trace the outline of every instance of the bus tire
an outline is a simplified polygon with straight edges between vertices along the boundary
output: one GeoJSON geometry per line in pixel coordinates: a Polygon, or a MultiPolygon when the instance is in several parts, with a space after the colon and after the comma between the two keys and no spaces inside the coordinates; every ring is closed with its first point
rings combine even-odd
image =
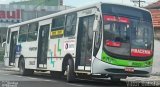
{"type": "Polygon", "coordinates": [[[20,75],[24,76],[31,75],[34,73],[34,70],[29,69],[25,69],[25,63],[24,59],[21,59],[19,63],[19,69],[20,75]]]}
{"type": "Polygon", "coordinates": [[[67,67],[66,72],[67,77],[66,75],[67,82],[74,82],[75,80],[74,66],[74,64],[72,60],[70,59],[68,59],[67,67]]]}

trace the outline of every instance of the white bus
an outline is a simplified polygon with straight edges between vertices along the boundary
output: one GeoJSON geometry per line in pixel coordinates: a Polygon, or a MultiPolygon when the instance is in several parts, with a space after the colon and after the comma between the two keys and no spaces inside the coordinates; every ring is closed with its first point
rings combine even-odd
{"type": "Polygon", "coordinates": [[[33,72],[37,70],[43,71],[50,71],[53,76],[57,72],[61,72],[62,75],[66,74],[67,80],[69,82],[73,81],[78,76],[82,74],[91,75],[89,76],[109,77],[113,80],[119,80],[122,78],[133,76],[147,77],[151,75],[150,74],[152,68],[153,58],[153,29],[151,16],[150,12],[144,9],[140,8],[108,3],[100,3],[80,8],[76,8],[60,12],[31,20],[17,24],[9,26],[8,31],[6,44],[5,49],[4,61],[6,66],[11,66],[17,68],[19,68],[22,75],[28,75],[33,74],[33,72]]]}

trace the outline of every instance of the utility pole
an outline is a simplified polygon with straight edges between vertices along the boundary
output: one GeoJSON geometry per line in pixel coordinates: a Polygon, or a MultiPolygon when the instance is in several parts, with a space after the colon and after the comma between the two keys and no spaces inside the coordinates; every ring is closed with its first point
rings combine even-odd
{"type": "Polygon", "coordinates": [[[139,0],[130,0],[134,3],[138,3],[138,6],[141,7],[141,3],[145,3],[145,1],[139,0]]]}
{"type": "Polygon", "coordinates": [[[33,9],[35,10],[36,14],[35,13],[36,18],[40,17],[38,15],[38,7],[42,5],[46,2],[50,0],[45,0],[41,2],[40,2],[36,5],[35,6],[33,9]]]}

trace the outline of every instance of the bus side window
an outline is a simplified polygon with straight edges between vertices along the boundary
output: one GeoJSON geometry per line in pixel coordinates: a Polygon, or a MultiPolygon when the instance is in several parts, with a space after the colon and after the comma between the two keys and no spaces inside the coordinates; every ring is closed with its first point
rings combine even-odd
{"type": "Polygon", "coordinates": [[[71,14],[68,14],[66,18],[66,27],[64,33],[65,38],[66,37],[70,37],[75,35],[76,28],[77,18],[77,14],[75,13],[71,14]]]}
{"type": "Polygon", "coordinates": [[[51,32],[51,37],[50,35],[51,39],[57,38],[61,38],[62,37],[64,33],[64,29],[65,17],[64,15],[60,16],[59,16],[52,19],[52,23],[51,32]]]}
{"type": "Polygon", "coordinates": [[[38,27],[38,23],[36,22],[37,23],[33,23],[29,24],[28,36],[27,41],[33,41],[37,40],[38,27]]]}
{"type": "Polygon", "coordinates": [[[10,29],[8,29],[7,38],[7,43],[11,42],[10,41],[10,29]]]}
{"type": "Polygon", "coordinates": [[[26,42],[28,33],[28,24],[20,26],[19,35],[18,43],[19,42],[26,42]]]}

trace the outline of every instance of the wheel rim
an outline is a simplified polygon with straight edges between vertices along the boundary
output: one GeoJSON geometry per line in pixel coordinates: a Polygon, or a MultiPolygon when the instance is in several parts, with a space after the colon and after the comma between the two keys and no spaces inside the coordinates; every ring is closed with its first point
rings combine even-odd
{"type": "Polygon", "coordinates": [[[67,79],[68,79],[69,67],[69,65],[67,65],[63,75],[64,75],[64,78],[67,79]]]}
{"type": "Polygon", "coordinates": [[[22,74],[24,70],[23,65],[21,62],[20,67],[20,71],[22,74]]]}
{"type": "Polygon", "coordinates": [[[69,74],[69,65],[67,65],[66,73],[67,81],[69,77],[68,78],[69,74]]]}
{"type": "Polygon", "coordinates": [[[65,71],[64,75],[67,76],[69,72],[69,65],[67,65],[67,67],[65,71]]]}

